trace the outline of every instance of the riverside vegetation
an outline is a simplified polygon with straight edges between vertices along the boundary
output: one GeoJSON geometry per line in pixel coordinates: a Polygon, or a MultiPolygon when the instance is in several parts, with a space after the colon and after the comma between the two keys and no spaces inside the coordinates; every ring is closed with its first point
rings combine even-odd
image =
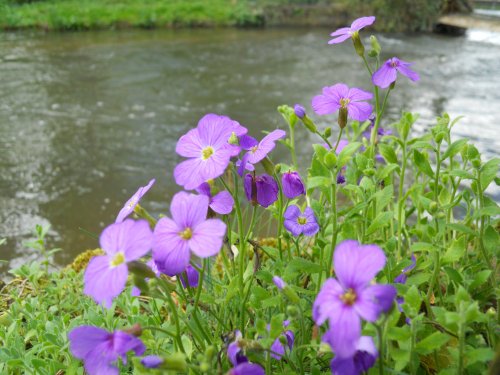
{"type": "Polygon", "coordinates": [[[34,28],[46,30],[80,30],[137,27],[141,28],[184,27],[250,26],[277,25],[331,26],[344,22],[347,15],[362,12],[374,13],[379,19],[377,30],[382,31],[428,31],[432,29],[441,11],[447,11],[450,2],[442,0],[273,0],[173,0],[165,1],[153,0],[0,0],[0,28],[7,30],[29,29],[34,28]]]}
{"type": "Polygon", "coordinates": [[[224,115],[207,114],[177,142],[176,153],[183,158],[174,171],[174,180],[183,189],[173,196],[169,213],[155,218],[140,206],[140,202],[155,185],[154,179],[136,192],[98,238],[99,249],[83,254],[70,268],[49,274],[47,264],[55,250],[45,249],[45,230],[38,228],[34,246],[44,253],[44,264],[30,263],[11,271],[14,279],[1,287],[0,316],[0,372],[12,374],[83,374],[84,368],[88,374],[149,373],[234,374],[376,374],[467,374],[498,373],[498,291],[497,272],[499,205],[484,193],[490,184],[499,185],[498,171],[499,159],[484,161],[476,148],[465,139],[452,141],[451,130],[458,120],[443,114],[428,133],[414,138],[411,130],[419,116],[406,111],[396,124],[385,124],[384,112],[391,95],[397,95],[397,87],[420,79],[409,63],[397,57],[380,61],[381,48],[375,36],[370,37],[370,49],[366,52],[360,34],[375,22],[375,17],[363,17],[332,33],[331,45],[352,41],[359,69],[366,69],[374,86],[368,91],[338,82],[324,88],[310,101],[315,115],[337,118],[339,136],[332,136],[332,129],[319,130],[303,105],[278,107],[286,129],[274,129],[257,141],[244,126],[224,115]],[[311,160],[306,174],[300,174],[295,149],[295,129],[303,125],[311,132],[311,160]],[[290,162],[274,164],[270,156],[275,147],[284,147],[290,151],[290,162]],[[265,241],[257,236],[268,218],[273,221],[275,239],[265,241]]]}

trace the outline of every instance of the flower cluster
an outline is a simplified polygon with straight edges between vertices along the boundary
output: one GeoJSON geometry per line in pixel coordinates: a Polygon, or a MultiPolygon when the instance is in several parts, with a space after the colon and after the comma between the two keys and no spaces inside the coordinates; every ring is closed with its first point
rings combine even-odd
{"type": "MultiPolygon", "coordinates": [[[[346,190],[346,164],[336,163],[356,147],[364,152],[359,160],[372,168],[377,160],[376,136],[389,134],[378,125],[384,108],[379,108],[379,88],[393,88],[399,72],[415,82],[420,76],[409,68],[410,64],[393,56],[373,73],[364,56],[364,50],[359,31],[375,23],[375,16],[358,18],[348,27],[336,30],[328,44],[337,44],[352,38],[356,52],[363,57],[375,86],[374,93],[340,83],[324,87],[321,94],[312,98],[312,108],[317,115],[338,114],[340,133],[335,144],[330,142],[331,128],[321,134],[302,106],[288,107],[282,112],[290,127],[290,137],[281,129],[272,130],[259,141],[248,134],[248,130],[235,120],[218,114],[205,114],[195,127],[179,138],[175,151],[182,159],[172,172],[175,182],[184,189],[172,196],[169,216],[161,215],[157,221],[138,203],[155,183],[155,179],[137,190],[119,212],[115,222],[104,229],[99,238],[100,246],[104,253],[91,259],[84,274],[84,292],[98,304],[111,309],[114,299],[124,291],[131,272],[134,286],[132,296],[141,296],[140,301],[165,297],[169,303],[168,318],[176,334],[165,328],[158,329],[173,338],[175,347],[187,357],[183,342],[192,339],[206,354],[196,356],[200,372],[208,373],[215,346],[209,326],[198,319],[207,311],[218,319],[234,339],[217,350],[218,373],[223,365],[230,375],[264,375],[263,362],[269,370],[275,361],[288,362],[304,354],[293,353],[296,337],[302,348],[307,347],[303,306],[308,303],[299,296],[315,277],[305,277],[300,288],[288,284],[279,276],[272,277],[272,282],[293,306],[279,306],[278,296],[269,296],[262,283],[271,280],[270,271],[275,271],[287,280],[300,279],[297,274],[302,266],[313,268],[319,263],[318,293],[312,306],[312,319],[318,327],[328,323],[322,338],[335,354],[329,366],[333,374],[360,374],[369,370],[377,360],[378,352],[372,337],[362,335],[363,322],[374,323],[392,308],[396,295],[394,286],[374,283],[374,279],[385,266],[386,256],[378,245],[363,245],[353,240],[345,240],[335,247],[338,238],[347,236],[336,227],[340,220],[336,205],[337,190],[346,190]],[[327,150],[320,146],[314,150],[327,155],[318,162],[326,172],[316,182],[331,191],[317,200],[311,192],[316,185],[302,179],[295,157],[294,127],[299,118],[309,131],[320,136],[327,150]],[[277,226],[277,249],[270,251],[253,239],[258,207],[267,208],[277,226]],[[267,320],[260,319],[256,332],[249,326],[259,319],[259,313],[246,305],[255,287],[255,306],[263,305],[260,296],[266,298],[265,303],[281,313],[278,333],[266,326],[267,320]],[[274,165],[269,156],[279,141],[292,151],[293,166],[274,165]],[[349,119],[361,122],[357,136],[365,135],[364,144],[351,145],[341,134],[349,119]],[[244,194],[253,210],[251,220],[243,220],[240,197],[244,194]],[[266,252],[266,262],[277,261],[267,270],[259,272],[262,265],[259,250],[266,252]],[[229,285],[214,279],[213,263],[221,271],[229,285]],[[192,331],[192,338],[180,331],[181,324],[192,331]],[[330,276],[333,261],[334,275],[321,284],[323,273],[330,276]],[[219,311],[213,311],[211,304],[225,303],[219,311]],[[222,291],[228,295],[220,298],[208,294],[222,291]],[[235,316],[230,304],[238,306],[235,316]],[[287,252],[289,265],[282,257],[287,252]],[[254,249],[254,254],[247,252],[251,245],[254,249]],[[209,260],[220,254],[215,263],[209,260]],[[291,244],[297,248],[292,254],[291,244]],[[375,97],[375,108],[370,102],[375,97]],[[329,246],[330,254],[323,252],[329,246]]],[[[140,338],[141,329],[107,331],[99,327],[79,326],[68,334],[72,355],[82,360],[88,374],[118,374],[118,361],[126,363],[127,355],[143,356],[146,349],[140,338]]],[[[143,367],[181,371],[185,362],[175,365],[166,357],[146,355],[140,361],[143,367]]],[[[403,269],[393,282],[405,284],[408,273],[416,266],[412,255],[413,264],[403,269]]]]}

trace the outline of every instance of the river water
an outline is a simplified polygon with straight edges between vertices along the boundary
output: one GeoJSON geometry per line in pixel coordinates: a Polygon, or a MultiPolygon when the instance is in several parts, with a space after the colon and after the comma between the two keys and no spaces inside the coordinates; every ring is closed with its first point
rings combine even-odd
{"type": "MultiPolygon", "coordinates": [[[[275,108],[281,104],[303,103],[310,112],[310,100],[323,86],[341,82],[368,89],[369,80],[350,43],[333,47],[326,44],[330,30],[287,29],[251,30],[215,30],[90,32],[53,34],[27,33],[0,33],[0,238],[7,237],[7,243],[0,247],[0,258],[8,261],[0,266],[0,271],[38,257],[22,243],[31,237],[35,224],[51,225],[48,245],[64,248],[54,259],[58,265],[66,264],[81,251],[98,246],[97,241],[85,232],[98,233],[115,218],[121,206],[137,188],[155,176],[157,183],[144,200],[144,206],[155,214],[166,213],[170,198],[178,189],[172,179],[172,171],[178,160],[174,152],[176,140],[208,112],[226,114],[239,121],[258,136],[262,130],[284,125],[275,108]]],[[[465,137],[475,143],[486,158],[498,156],[500,140],[497,136],[500,112],[500,34],[471,30],[464,37],[384,35],[378,35],[386,58],[396,56],[415,63],[414,68],[422,75],[419,85],[400,79],[388,109],[389,119],[396,119],[403,109],[420,112],[421,116],[413,131],[424,133],[440,113],[447,110],[452,116],[465,115],[454,131],[455,138],[465,137]]],[[[301,128],[297,135],[301,160],[307,161],[311,151],[309,134],[301,128]]],[[[498,189],[489,192],[499,199],[498,189]]],[[[326,126],[328,119],[323,118],[319,122],[326,126]]]]}

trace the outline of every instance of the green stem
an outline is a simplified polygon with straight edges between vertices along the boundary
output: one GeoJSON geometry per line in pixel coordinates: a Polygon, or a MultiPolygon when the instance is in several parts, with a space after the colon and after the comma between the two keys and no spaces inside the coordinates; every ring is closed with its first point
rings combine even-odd
{"type": "Polygon", "coordinates": [[[375,325],[378,334],[379,340],[379,375],[384,375],[384,370],[385,350],[383,338],[383,330],[382,326],[378,325],[375,325]]]}
{"type": "Polygon", "coordinates": [[[398,253],[401,258],[405,257],[404,256],[402,244],[402,233],[403,223],[404,201],[405,201],[403,193],[405,174],[407,161],[406,146],[406,142],[404,142],[402,150],[402,163],[400,177],[399,181],[398,204],[398,228],[397,226],[398,234],[398,253]]]}
{"type": "Polygon", "coordinates": [[[167,297],[167,301],[169,305],[174,322],[176,330],[176,339],[179,349],[185,354],[186,354],[185,349],[184,349],[181,337],[181,331],[179,321],[179,316],[178,316],[175,304],[170,293],[167,291],[166,295],[167,297]]]}
{"type": "Polygon", "coordinates": [[[295,134],[294,127],[296,126],[292,126],[289,122],[290,136],[290,151],[292,159],[292,160],[295,170],[298,170],[298,166],[296,153],[295,148],[295,134]]]}
{"type": "Polygon", "coordinates": [[[337,187],[335,173],[331,173],[331,185],[330,192],[331,196],[332,214],[332,234],[330,250],[327,261],[328,268],[326,270],[326,277],[329,277],[332,267],[334,250],[336,246],[337,234],[337,210],[336,203],[337,187]]]}
{"type": "Polygon", "coordinates": [[[338,146],[340,142],[343,131],[343,128],[341,128],[339,134],[334,148],[333,149],[334,152],[336,153],[338,146]]]}

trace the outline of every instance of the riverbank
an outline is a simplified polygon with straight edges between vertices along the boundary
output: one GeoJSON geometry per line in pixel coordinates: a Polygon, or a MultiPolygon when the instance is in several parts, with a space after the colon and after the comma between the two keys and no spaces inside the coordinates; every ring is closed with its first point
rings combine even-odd
{"type": "Polygon", "coordinates": [[[139,28],[221,27],[303,26],[317,26],[338,27],[346,24],[358,14],[374,14],[378,18],[376,30],[393,32],[408,31],[430,31],[441,10],[441,1],[422,0],[417,7],[409,0],[394,5],[391,0],[381,0],[367,4],[360,0],[311,1],[283,0],[171,0],[167,2],[160,0],[142,1],[138,0],[0,0],[0,30],[40,29],[49,31],[139,28]]]}

